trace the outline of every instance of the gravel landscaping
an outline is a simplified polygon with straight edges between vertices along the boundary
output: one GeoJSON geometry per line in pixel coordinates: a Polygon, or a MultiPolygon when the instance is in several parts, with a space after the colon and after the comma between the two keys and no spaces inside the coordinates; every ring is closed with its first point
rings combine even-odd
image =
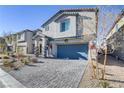
{"type": "MultiPolygon", "coordinates": [[[[111,88],[124,88],[124,63],[123,63],[124,61],[120,60],[118,60],[115,58],[109,55],[107,57],[106,71],[105,69],[106,73],[105,74],[105,80],[104,82],[107,82],[108,83],[108,87],[111,88]]],[[[104,87],[100,85],[101,81],[102,83],[103,81],[104,80],[99,79],[101,80],[98,80],[94,78],[93,77],[93,71],[91,62],[89,62],[86,69],[84,75],[83,73],[83,77],[79,85],[80,88],[100,88],[104,87]]],[[[98,64],[99,70],[99,78],[100,78],[102,73],[101,74],[100,69],[103,69],[104,55],[100,55],[102,56],[99,56],[98,64]]]]}
{"type": "Polygon", "coordinates": [[[14,70],[9,72],[12,76],[20,82],[26,87],[33,88],[64,88],[74,88],[78,87],[80,81],[84,72],[85,68],[87,64],[87,61],[83,60],[66,60],[50,59],[40,59],[40,61],[41,62],[30,65],[28,65],[23,67],[19,70],[18,71],[14,71],[14,70]]]}

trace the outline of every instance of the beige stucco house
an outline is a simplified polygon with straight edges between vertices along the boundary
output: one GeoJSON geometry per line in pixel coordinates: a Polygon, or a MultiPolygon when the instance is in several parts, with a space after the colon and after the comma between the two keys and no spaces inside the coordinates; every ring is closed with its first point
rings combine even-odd
{"type": "Polygon", "coordinates": [[[8,47],[8,51],[11,51],[13,53],[21,53],[25,55],[27,54],[31,54],[32,52],[32,46],[33,48],[32,43],[33,45],[32,39],[33,35],[33,31],[27,29],[25,30],[24,30],[20,32],[18,32],[14,34],[12,34],[8,36],[4,37],[8,47]]]}
{"type": "Polygon", "coordinates": [[[92,40],[96,39],[97,31],[97,27],[98,13],[98,9],[92,8],[83,8],[81,9],[67,9],[58,11],[58,12],[45,22],[42,26],[42,34],[46,36],[51,38],[47,44],[45,49],[47,49],[46,56],[49,57],[59,58],[70,59],[87,59],[88,55],[88,44],[90,40],[92,40]]]}
{"type": "Polygon", "coordinates": [[[1,54],[5,52],[7,49],[7,45],[4,38],[2,37],[0,37],[0,52],[1,54]]]}
{"type": "Polygon", "coordinates": [[[123,60],[124,60],[124,11],[122,11],[118,16],[111,28],[109,32],[106,37],[107,45],[111,46],[111,52],[112,50],[111,54],[123,60]]]}
{"type": "MultiPolygon", "coordinates": [[[[40,56],[45,57],[49,57],[67,59],[83,59],[87,60],[88,58],[88,44],[90,40],[95,40],[97,36],[98,9],[94,8],[82,8],[80,9],[69,9],[61,10],[59,11],[55,14],[43,24],[42,23],[41,29],[37,29],[33,31],[27,29],[17,33],[11,35],[12,39],[6,39],[7,44],[11,47],[13,52],[18,53],[16,52],[20,52],[25,55],[28,54],[35,54],[37,50],[39,52],[40,56]]],[[[11,36],[7,36],[6,38],[10,37],[11,36]]]]}

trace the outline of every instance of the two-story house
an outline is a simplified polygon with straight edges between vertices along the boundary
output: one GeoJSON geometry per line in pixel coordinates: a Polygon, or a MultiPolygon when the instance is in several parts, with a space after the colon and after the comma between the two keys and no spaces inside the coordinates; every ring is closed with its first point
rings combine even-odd
{"type": "Polygon", "coordinates": [[[33,35],[33,31],[27,29],[25,30],[24,30],[20,32],[18,32],[14,34],[12,34],[8,36],[4,37],[7,44],[8,50],[9,51],[11,51],[13,53],[21,53],[25,55],[27,54],[31,54],[33,50],[32,49],[33,45],[31,44],[33,44],[32,39],[33,35]]]}
{"type": "Polygon", "coordinates": [[[1,54],[5,52],[7,49],[7,45],[4,38],[2,37],[0,37],[0,52],[1,54]]]}
{"type": "Polygon", "coordinates": [[[20,32],[17,33],[17,52],[22,52],[24,54],[31,54],[33,52],[32,47],[33,49],[33,44],[32,39],[33,35],[33,31],[27,29],[25,30],[24,30],[20,32]]]}
{"type": "Polygon", "coordinates": [[[42,52],[44,53],[41,54],[46,54],[47,57],[63,58],[66,59],[88,59],[88,44],[90,40],[92,40],[96,39],[97,31],[98,12],[98,9],[94,8],[84,8],[80,9],[69,9],[61,10],[59,11],[48,20],[42,25],[42,34],[50,38],[51,39],[43,40],[47,43],[42,43],[43,45],[43,50],[47,50],[42,52]]]}
{"type": "Polygon", "coordinates": [[[122,11],[118,16],[111,28],[109,32],[106,37],[107,45],[108,45],[112,48],[109,50],[113,51],[110,53],[115,56],[117,56],[121,59],[124,60],[124,12],[122,9],[122,11]]]}

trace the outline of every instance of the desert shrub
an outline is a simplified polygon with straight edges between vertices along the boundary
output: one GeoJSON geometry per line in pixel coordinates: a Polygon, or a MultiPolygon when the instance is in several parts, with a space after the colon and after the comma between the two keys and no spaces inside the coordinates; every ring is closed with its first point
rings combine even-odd
{"type": "Polygon", "coordinates": [[[9,57],[8,56],[4,56],[3,59],[9,59],[9,57]]]}
{"type": "Polygon", "coordinates": [[[11,57],[16,58],[18,57],[15,55],[11,55],[11,57]]]}
{"type": "Polygon", "coordinates": [[[17,55],[17,59],[19,62],[20,60],[22,64],[24,60],[24,58],[27,56],[22,55],[17,55]]]}
{"type": "Polygon", "coordinates": [[[11,67],[11,68],[15,67],[14,62],[16,61],[12,62],[14,61],[4,60],[3,61],[3,65],[6,67],[11,67]]]}
{"type": "Polygon", "coordinates": [[[18,57],[21,58],[28,57],[22,54],[18,54],[18,57]]]}
{"type": "Polygon", "coordinates": [[[14,63],[10,63],[9,65],[12,69],[13,68],[15,67],[14,63]]]}
{"type": "Polygon", "coordinates": [[[7,60],[3,60],[3,64],[5,67],[10,66],[10,62],[7,60]]]}
{"type": "Polygon", "coordinates": [[[19,70],[19,67],[17,65],[15,68],[14,66],[14,70],[19,70]]]}
{"type": "Polygon", "coordinates": [[[11,62],[13,63],[18,61],[16,60],[18,59],[13,58],[11,62]]]}
{"type": "Polygon", "coordinates": [[[23,58],[22,58],[20,59],[21,63],[23,63],[24,65],[25,61],[23,58]]]}
{"type": "Polygon", "coordinates": [[[13,63],[13,70],[19,70],[20,66],[20,64],[13,63]]]}
{"type": "Polygon", "coordinates": [[[21,61],[23,64],[28,65],[30,62],[28,58],[22,58],[21,61]]]}
{"type": "Polygon", "coordinates": [[[17,60],[14,58],[10,60],[11,65],[10,63],[11,68],[12,67],[15,67],[15,63],[17,63],[17,60]]]}
{"type": "Polygon", "coordinates": [[[109,83],[106,81],[101,81],[100,84],[103,88],[108,88],[109,87],[109,83]]]}

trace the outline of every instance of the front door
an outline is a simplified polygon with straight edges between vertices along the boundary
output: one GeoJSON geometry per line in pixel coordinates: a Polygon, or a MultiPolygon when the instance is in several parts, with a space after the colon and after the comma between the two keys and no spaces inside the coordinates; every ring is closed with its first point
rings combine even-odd
{"type": "Polygon", "coordinates": [[[39,50],[41,55],[42,53],[42,44],[40,44],[40,49],[39,50]]]}

